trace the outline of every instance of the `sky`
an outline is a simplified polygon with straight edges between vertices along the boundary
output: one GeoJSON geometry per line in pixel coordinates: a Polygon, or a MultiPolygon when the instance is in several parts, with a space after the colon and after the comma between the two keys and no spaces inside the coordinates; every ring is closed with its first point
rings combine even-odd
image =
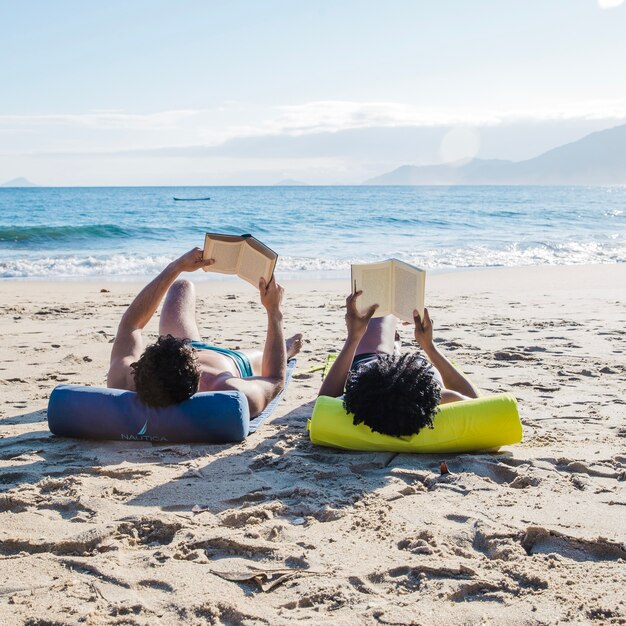
{"type": "Polygon", "coordinates": [[[626,3],[622,0],[317,0],[109,0],[95,3],[82,0],[0,0],[0,182],[21,176],[41,185],[186,185],[275,184],[286,178],[313,184],[355,184],[405,164],[432,164],[476,157],[524,160],[595,131],[626,123],[626,3]]]}

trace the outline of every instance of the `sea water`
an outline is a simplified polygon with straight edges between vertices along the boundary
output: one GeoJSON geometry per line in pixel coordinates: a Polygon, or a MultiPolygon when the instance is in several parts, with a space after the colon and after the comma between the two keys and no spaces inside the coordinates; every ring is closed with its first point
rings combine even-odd
{"type": "Polygon", "coordinates": [[[278,277],[344,277],[352,262],[369,262],[395,257],[428,270],[480,267],[626,262],[626,187],[444,186],[328,187],[188,187],[62,188],[0,189],[0,279],[142,279],[154,275],[173,259],[194,246],[202,246],[205,232],[255,235],[279,254],[278,277]],[[210,200],[178,202],[173,197],[201,198],[210,196],[210,200]]]}

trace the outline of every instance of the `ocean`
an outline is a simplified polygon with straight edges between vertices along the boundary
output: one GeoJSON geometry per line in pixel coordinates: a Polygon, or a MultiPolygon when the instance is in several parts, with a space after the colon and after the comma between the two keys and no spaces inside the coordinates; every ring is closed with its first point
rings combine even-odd
{"type": "MultiPolygon", "coordinates": [[[[482,267],[626,262],[626,187],[549,187],[521,186],[345,187],[194,187],[40,188],[0,189],[0,279],[143,279],[155,275],[170,261],[192,247],[202,246],[204,232],[251,233],[279,253],[278,277],[348,277],[350,264],[395,257],[428,270],[482,267]],[[176,202],[174,197],[211,197],[208,201],[176,202]]],[[[201,279],[216,279],[215,275],[202,273],[201,279]]]]}

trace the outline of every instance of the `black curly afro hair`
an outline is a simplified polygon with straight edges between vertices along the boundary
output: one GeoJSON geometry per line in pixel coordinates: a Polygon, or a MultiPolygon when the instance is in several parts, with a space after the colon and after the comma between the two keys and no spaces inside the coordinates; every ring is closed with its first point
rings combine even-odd
{"type": "Polygon", "coordinates": [[[354,415],[354,424],[364,423],[376,432],[393,436],[407,436],[416,434],[424,427],[433,427],[433,418],[441,397],[441,387],[434,374],[432,366],[418,353],[400,355],[379,354],[377,359],[350,372],[347,380],[344,398],[344,409],[354,415]]]}
{"type": "Polygon", "coordinates": [[[156,407],[164,407],[181,402],[189,398],[197,391],[199,382],[199,373],[196,354],[188,339],[179,339],[169,335],[159,337],[157,342],[147,347],[138,361],[131,364],[135,382],[136,391],[139,397],[145,404],[156,407]]]}

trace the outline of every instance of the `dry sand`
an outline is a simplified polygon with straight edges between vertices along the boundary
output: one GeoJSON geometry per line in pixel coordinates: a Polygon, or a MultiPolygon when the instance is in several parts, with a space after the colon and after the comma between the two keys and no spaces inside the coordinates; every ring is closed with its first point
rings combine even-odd
{"type": "MultiPolygon", "coordinates": [[[[307,339],[294,380],[273,419],[241,445],[159,445],[69,440],[50,436],[45,411],[49,391],[59,382],[103,385],[115,324],[139,287],[131,284],[2,282],[0,305],[0,623],[56,626],[63,624],[487,624],[626,623],[626,421],[626,265],[617,266],[524,268],[450,273],[429,277],[428,298],[439,343],[486,392],[512,391],[518,398],[525,431],[523,442],[494,454],[424,456],[341,452],[310,445],[304,427],[320,382],[319,373],[304,373],[341,345],[345,282],[287,283],[286,332],[304,331],[307,339]],[[452,474],[440,477],[438,467],[445,458],[452,474]]],[[[232,347],[255,346],[262,341],[264,318],[253,290],[243,283],[199,282],[200,322],[207,339],[232,347]]],[[[410,346],[410,329],[403,328],[404,345],[410,346]]]]}

